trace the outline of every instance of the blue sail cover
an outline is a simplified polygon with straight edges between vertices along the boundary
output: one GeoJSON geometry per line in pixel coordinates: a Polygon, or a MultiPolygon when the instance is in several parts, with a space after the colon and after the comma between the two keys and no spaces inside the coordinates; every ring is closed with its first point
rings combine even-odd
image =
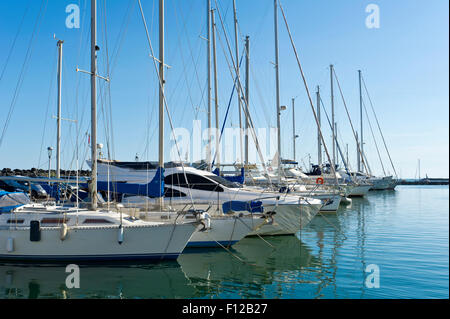
{"type": "Polygon", "coordinates": [[[0,213],[9,212],[18,207],[31,203],[30,199],[29,198],[25,193],[19,192],[12,192],[0,191],[0,213]]]}
{"type": "Polygon", "coordinates": [[[240,184],[244,184],[245,180],[245,172],[244,168],[241,168],[241,174],[237,176],[225,176],[227,175],[221,176],[220,173],[219,168],[216,168],[212,173],[216,175],[222,177],[227,180],[231,182],[239,183],[240,184]]]}
{"type": "Polygon", "coordinates": [[[163,197],[164,193],[164,169],[158,166],[154,177],[150,183],[146,184],[120,183],[122,182],[97,182],[97,191],[108,191],[108,183],[109,185],[109,191],[114,193],[131,195],[152,197],[156,198],[163,197]]]}
{"type": "Polygon", "coordinates": [[[223,213],[226,214],[233,211],[247,211],[253,213],[263,213],[264,209],[261,201],[252,201],[248,202],[240,201],[231,201],[223,203],[222,207],[223,209],[223,213]]]}

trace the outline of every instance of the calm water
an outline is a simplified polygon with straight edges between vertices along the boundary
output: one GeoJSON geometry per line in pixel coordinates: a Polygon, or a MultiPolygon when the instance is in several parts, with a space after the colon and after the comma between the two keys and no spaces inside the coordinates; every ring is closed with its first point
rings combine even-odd
{"type": "Polygon", "coordinates": [[[223,250],[192,251],[179,257],[178,261],[151,265],[132,265],[112,267],[81,267],[81,289],[68,289],[65,285],[65,267],[40,266],[17,266],[0,264],[0,298],[449,298],[449,186],[398,186],[395,192],[371,192],[367,199],[354,199],[351,207],[342,207],[337,214],[328,214],[316,217],[308,228],[294,236],[266,238],[273,248],[258,238],[246,239],[234,246],[233,255],[223,250]],[[379,267],[379,288],[367,288],[365,282],[370,273],[365,271],[370,264],[379,267]]]}

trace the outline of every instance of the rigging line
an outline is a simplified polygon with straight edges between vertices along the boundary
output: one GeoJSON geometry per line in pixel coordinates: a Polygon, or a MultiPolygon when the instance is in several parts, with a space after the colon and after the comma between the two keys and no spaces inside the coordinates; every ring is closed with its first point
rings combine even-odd
{"type": "Polygon", "coordinates": [[[39,33],[40,27],[41,18],[45,15],[47,4],[47,0],[42,0],[39,11],[38,16],[35,23],[30,41],[27,50],[25,57],[19,76],[14,92],[13,96],[5,123],[3,129],[2,133],[0,137],[0,148],[3,141],[11,118],[16,104],[23,81],[25,77],[25,72],[30,60],[33,49],[32,43],[33,44],[36,34],[39,33]]]}
{"type": "Polygon", "coordinates": [[[372,111],[376,120],[377,125],[385,147],[387,153],[392,167],[394,171],[396,177],[398,176],[396,171],[389,151],[383,134],[376,114],[374,109],[373,104],[371,99],[363,76],[361,76],[364,87],[372,109],[372,111]]]}
{"type": "MultiPolygon", "coordinates": [[[[260,104],[261,104],[263,109],[267,110],[268,108],[266,103],[265,105],[265,99],[264,101],[263,95],[261,89],[257,80],[259,78],[263,78],[257,76],[253,67],[253,64],[250,63],[250,70],[252,77],[251,76],[252,82],[255,85],[257,93],[260,100],[260,104]]],[[[266,123],[269,127],[270,125],[270,123],[269,112],[263,112],[264,115],[266,119],[266,123]]]]}
{"type": "MultiPolygon", "coordinates": [[[[81,27],[82,29],[80,33],[80,40],[78,45],[77,60],[78,61],[80,61],[81,51],[82,51],[81,48],[83,44],[83,26],[81,23],[81,27]]],[[[85,19],[87,12],[86,8],[87,4],[88,1],[84,1],[84,6],[82,11],[83,13],[83,17],[82,15],[81,21],[89,21],[89,19],[85,19]]],[[[78,1],[78,6],[81,7],[81,0],[78,1]]],[[[86,34],[90,31],[88,30],[87,30],[86,34]]],[[[87,36],[86,37],[87,39],[87,36]]],[[[84,50],[83,51],[84,53],[84,50]]]]}
{"type": "MultiPolygon", "coordinates": [[[[341,149],[338,141],[337,140],[338,137],[335,136],[336,140],[336,144],[338,148],[338,150],[341,156],[341,158],[343,162],[347,173],[350,177],[352,180],[353,178],[351,172],[350,174],[350,169],[351,169],[350,165],[346,160],[341,149]]],[[[328,124],[329,124],[330,128],[331,129],[332,129],[332,125],[327,111],[322,100],[322,98],[320,98],[320,100],[321,104],[326,116],[328,124]]]]}
{"type": "MultiPolygon", "coordinates": [[[[249,127],[259,156],[263,166],[264,172],[269,179],[269,183],[271,184],[271,180],[266,167],[264,159],[259,144],[252,120],[249,113],[247,113],[248,109],[246,101],[244,100],[245,107],[240,105],[249,121],[249,127]]],[[[237,67],[234,61],[232,51],[231,51],[227,35],[224,26],[222,16],[218,7],[217,6],[217,10],[221,24],[227,44],[233,66],[231,66],[227,57],[226,60],[231,76],[234,80],[235,76],[232,74],[237,74],[237,67]]],[[[242,87],[241,82],[238,76],[236,76],[236,80],[238,85],[242,92],[242,87]]],[[[221,42],[220,37],[219,35],[219,41],[221,42]]],[[[217,5],[217,0],[216,0],[216,7],[217,5]]],[[[225,56],[226,57],[226,53],[225,56]]]]}
{"type": "MultiPolygon", "coordinates": [[[[246,100],[247,99],[243,99],[243,106],[241,103],[241,107],[245,115],[249,122],[249,126],[251,134],[255,144],[256,149],[261,161],[265,175],[268,177],[270,185],[272,183],[271,178],[267,171],[266,165],[261,150],[254,126],[253,121],[248,111],[248,106],[246,100]]],[[[238,74],[236,65],[233,60],[233,56],[231,53],[231,61],[233,62],[233,66],[230,65],[228,59],[226,59],[230,73],[230,75],[234,80],[234,74],[238,74]]],[[[236,80],[239,88],[242,92],[242,85],[239,77],[237,75],[236,80]]],[[[218,14],[223,28],[223,21],[221,18],[220,10],[217,8],[218,14]]],[[[226,39],[228,45],[228,39],[225,34],[226,39]]]]}
{"type": "Polygon", "coordinates": [[[369,126],[371,133],[377,152],[384,175],[385,176],[387,176],[380,153],[376,140],[372,127],[367,110],[366,106],[363,100],[362,99],[362,103],[365,111],[366,116],[369,126]]]}
{"type": "MultiPolygon", "coordinates": [[[[181,48],[181,37],[184,31],[186,31],[186,21],[183,21],[182,31],[178,33],[178,38],[177,36],[178,43],[177,47],[179,50],[181,59],[183,66],[182,72],[184,76],[179,78],[173,90],[173,92],[168,99],[171,104],[173,100],[181,95],[182,91],[177,89],[181,83],[184,78],[190,101],[193,110],[195,113],[195,108],[192,96],[191,89],[187,76],[187,65],[184,58],[183,51],[181,48]],[[175,96],[175,93],[177,93],[180,95],[175,96]]],[[[193,58],[192,51],[190,48],[190,42],[189,47],[192,60],[194,67],[194,72],[198,81],[198,76],[197,72],[196,63],[193,58]]],[[[177,7],[175,4],[174,9],[177,27],[179,27],[179,19],[177,13],[177,7]]],[[[181,117],[183,118],[186,108],[184,108],[181,117]]],[[[203,101],[203,95],[201,98],[201,104],[203,101]]],[[[186,38],[190,41],[186,33],[186,38]]],[[[201,89],[200,82],[199,84],[201,89]]]]}
{"type": "MultiPolygon", "coordinates": [[[[194,71],[196,80],[198,85],[201,90],[203,88],[202,87],[199,75],[197,71],[197,68],[199,57],[198,55],[197,59],[197,63],[194,59],[194,57],[192,47],[189,38],[187,34],[186,25],[187,22],[185,20],[181,10],[180,11],[179,15],[180,14],[183,25],[183,30],[186,36],[189,52],[190,57],[194,66],[194,71]]],[[[203,91],[201,97],[200,105],[204,105],[202,104],[205,103],[205,95],[203,91]]],[[[176,1],[175,3],[174,1],[175,7],[175,11],[177,11],[176,1]]],[[[204,26],[202,25],[200,34],[202,33],[203,29],[204,26]]],[[[178,17],[179,16],[175,15],[177,19],[176,20],[178,25],[178,17]]],[[[197,44],[199,40],[198,38],[197,42],[197,44]]],[[[180,51],[182,51],[181,48],[180,51]]]]}
{"type": "MultiPolygon", "coordinates": [[[[226,120],[227,120],[231,104],[235,90],[236,86],[237,77],[236,76],[234,83],[230,97],[227,108],[226,112],[222,126],[219,138],[219,146],[222,139],[224,129],[226,124],[226,120]]],[[[214,167],[215,162],[217,155],[217,150],[215,150],[215,154],[214,154],[212,163],[212,167],[214,167]]],[[[242,63],[243,59],[243,54],[241,57],[240,63],[242,63]]]]}
{"type": "MultiPolygon", "coordinates": [[[[188,95],[191,105],[192,108],[195,112],[195,108],[191,92],[191,87],[190,89],[189,82],[187,76],[187,66],[185,62],[183,53],[181,49],[181,39],[182,38],[178,37],[180,55],[183,66],[183,71],[182,71],[185,80],[188,93],[188,95]]],[[[177,25],[178,26],[179,26],[178,22],[177,9],[175,4],[174,8],[177,25]]],[[[185,30],[186,26],[185,22],[182,29],[185,30]]],[[[196,72],[196,69],[194,65],[194,69],[196,72]]]]}
{"type": "Polygon", "coordinates": [[[31,1],[29,1],[28,5],[23,15],[21,20],[17,31],[13,40],[13,42],[8,53],[5,63],[0,76],[0,82],[1,82],[7,67],[9,63],[10,58],[15,47],[16,41],[19,35],[22,28],[25,17],[30,7],[31,3],[31,1]]]}
{"type": "Polygon", "coordinates": [[[109,115],[109,120],[105,119],[105,122],[107,134],[106,139],[107,143],[108,159],[112,160],[111,155],[114,155],[114,142],[112,114],[112,103],[110,85],[111,87],[111,74],[108,42],[107,23],[106,0],[103,1],[104,6],[103,10],[104,18],[104,38],[106,62],[105,69],[106,77],[110,80],[103,84],[106,86],[106,90],[105,95],[108,100],[104,103],[107,103],[106,107],[106,111],[109,115]]]}
{"type": "Polygon", "coordinates": [[[136,2],[132,0],[130,0],[127,9],[126,13],[124,16],[122,24],[120,28],[121,32],[117,38],[121,38],[116,42],[116,46],[115,46],[111,55],[111,74],[112,74],[114,70],[118,60],[118,57],[120,53],[123,46],[123,42],[125,38],[128,31],[128,29],[131,17],[131,12],[132,14],[136,2]]]}
{"type": "MultiPolygon", "coordinates": [[[[315,107],[310,94],[309,88],[306,81],[297,51],[290,30],[281,2],[278,3],[286,26],[287,31],[289,35],[290,41],[293,48],[294,52],[297,62],[301,75],[305,88],[310,104],[316,123],[322,143],[328,159],[329,163],[333,163],[329,154],[319,123],[317,115],[315,111],[315,107]]],[[[335,179],[336,185],[339,185],[334,165],[330,165],[333,174],[335,179]]]]}
{"type": "MultiPolygon", "coordinates": [[[[43,145],[45,137],[46,127],[47,123],[50,104],[50,102],[53,90],[53,85],[55,77],[54,75],[57,63],[53,63],[53,68],[51,74],[50,84],[47,103],[46,110],[44,118],[44,123],[41,142],[40,151],[38,159],[38,163],[37,167],[40,167],[41,163],[41,160],[43,145]]],[[[52,60],[55,61],[56,55],[58,49],[54,49],[54,55],[52,60]]]]}
{"type": "MultiPolygon", "coordinates": [[[[79,74],[76,81],[75,100],[76,116],[77,122],[78,124],[79,110],[79,94],[81,82],[81,77],[79,74]]],[[[83,42],[83,29],[86,29],[87,33],[89,32],[89,28],[85,28],[82,23],[81,25],[80,40],[78,46],[77,60],[76,60],[79,64],[81,57],[81,52],[86,50],[82,50],[83,42]]],[[[82,21],[88,21],[88,19],[85,19],[86,14],[87,10],[86,11],[87,1],[85,1],[84,4],[82,21]]],[[[79,137],[82,133],[81,134],[81,129],[82,125],[79,125],[77,131],[77,139],[79,139],[79,137]]],[[[87,46],[88,42],[88,36],[86,35],[84,44],[84,48],[87,46]]],[[[82,122],[84,117],[84,111],[82,114],[82,119],[79,121],[82,122]]],[[[80,4],[80,0],[79,2],[79,6],[80,4]]],[[[86,94],[85,99],[87,96],[86,94]]]]}
{"type": "MultiPolygon", "coordinates": [[[[222,17],[221,12],[218,5],[217,0],[215,0],[216,6],[216,7],[221,24],[224,35],[226,42],[228,50],[228,52],[231,58],[232,64],[234,66],[236,65],[237,61],[235,62],[233,55],[234,57],[234,55],[231,49],[230,43],[229,42],[228,37],[224,23],[222,17]]],[[[219,40],[220,38],[220,34],[219,36],[219,40]]],[[[219,34],[219,33],[220,32],[216,33],[219,34]]],[[[225,55],[226,57],[226,54],[225,55]]],[[[227,61],[228,63],[228,60],[227,61]]]]}
{"type": "MultiPolygon", "coordinates": [[[[345,108],[347,116],[349,120],[352,130],[356,143],[359,155],[363,154],[361,150],[360,144],[355,132],[347,106],[343,94],[337,75],[334,68],[333,69],[333,73],[335,78],[338,85],[339,91],[345,108]]],[[[361,156],[361,160],[365,168],[367,173],[369,174],[369,171],[368,164],[364,158],[364,156],[361,156]]]]}
{"type": "MultiPolygon", "coordinates": [[[[168,108],[166,96],[164,90],[161,90],[163,83],[159,73],[157,64],[155,59],[152,59],[155,70],[158,80],[159,86],[163,100],[163,103],[169,120],[169,124],[171,128],[175,146],[176,146],[177,153],[180,159],[181,165],[185,179],[188,180],[187,177],[184,164],[182,159],[174,131],[173,123],[171,117],[169,108],[168,108]]],[[[152,57],[155,57],[148,30],[142,6],[140,0],[137,0],[139,5],[141,16],[144,26],[148,43],[152,57]]],[[[195,209],[195,205],[190,188],[189,189],[189,195],[192,205],[195,209]]],[[[163,165],[164,166],[164,162],[163,165]]]]}
{"type": "MultiPolygon", "coordinates": [[[[150,133],[150,127],[151,123],[150,119],[154,118],[155,107],[151,107],[150,102],[150,96],[148,96],[147,107],[147,115],[146,122],[147,120],[146,138],[144,142],[144,149],[142,154],[146,154],[146,159],[149,160],[149,156],[148,152],[149,148],[150,140],[152,140],[157,130],[156,126],[154,127],[151,136],[150,133]],[[151,111],[151,113],[149,113],[149,108],[151,111]]],[[[157,89],[156,91],[155,89],[154,95],[152,101],[156,100],[157,89]]]]}

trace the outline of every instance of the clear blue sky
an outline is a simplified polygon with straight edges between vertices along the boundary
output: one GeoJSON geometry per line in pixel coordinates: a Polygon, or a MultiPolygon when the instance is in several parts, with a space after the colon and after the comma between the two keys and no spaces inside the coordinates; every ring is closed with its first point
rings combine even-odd
{"type": "MultiPolygon", "coordinates": [[[[449,139],[449,87],[448,1],[440,0],[425,1],[413,0],[371,0],[313,1],[283,0],[282,4],[289,22],[311,92],[315,92],[315,86],[320,84],[325,105],[330,110],[329,63],[334,64],[355,126],[359,129],[359,100],[357,70],[362,70],[397,170],[405,178],[417,176],[417,160],[421,159],[421,173],[434,177],[448,177],[449,139]],[[364,9],[373,2],[380,7],[380,29],[368,29],[365,24],[367,14],[364,9]]],[[[63,118],[77,119],[80,127],[80,163],[85,157],[87,139],[82,136],[89,128],[89,75],[75,72],[75,68],[89,69],[89,0],[44,0],[45,14],[36,31],[17,100],[12,102],[42,0],[11,0],[0,2],[0,72],[6,67],[0,86],[0,134],[4,127],[10,107],[14,107],[0,150],[0,168],[48,168],[46,146],[55,146],[56,84],[56,44],[53,34],[64,40],[63,91],[63,118]],[[66,29],[66,6],[73,3],[81,7],[81,29],[66,29]],[[24,13],[25,17],[9,61],[5,65],[24,13]]],[[[142,160],[157,160],[157,82],[136,0],[106,1],[106,33],[105,35],[104,0],[99,0],[99,74],[106,74],[106,43],[109,51],[111,70],[111,105],[106,90],[100,88],[99,109],[99,142],[106,144],[104,114],[101,110],[112,108],[114,158],[121,160],[133,160],[137,152],[142,160]]],[[[206,43],[198,36],[206,36],[205,0],[166,0],[166,63],[172,67],[167,72],[167,97],[175,127],[185,127],[190,130],[194,119],[201,119],[205,128],[206,43]]],[[[251,40],[251,111],[256,127],[276,127],[273,32],[273,0],[237,0],[238,16],[241,36],[249,35],[251,40]]],[[[282,157],[292,157],[292,141],[291,98],[296,97],[297,160],[308,163],[308,153],[316,160],[316,128],[282,18],[279,14],[280,50],[281,104],[289,107],[282,113],[282,157]]],[[[336,117],[341,144],[348,144],[351,164],[355,166],[356,151],[349,124],[337,88],[335,89],[336,117]]],[[[218,43],[220,116],[223,120],[232,84],[222,45],[218,43]]],[[[75,123],[63,122],[63,168],[75,168],[74,151],[76,142],[75,123]]],[[[158,50],[157,19],[158,0],[142,0],[155,52],[158,50]]],[[[366,152],[374,173],[382,173],[367,122],[365,128],[366,152]]],[[[230,40],[234,41],[231,0],[218,0],[230,40]]],[[[237,106],[234,98],[229,126],[238,124],[237,106]]],[[[388,161],[377,134],[384,162],[388,167],[388,161]]],[[[330,145],[330,130],[324,126],[324,132],[330,145]]],[[[166,143],[167,153],[171,145],[168,137],[166,143]]],[[[167,124],[166,137],[171,133],[167,124]]],[[[221,32],[221,43],[226,44],[221,32]]]]}

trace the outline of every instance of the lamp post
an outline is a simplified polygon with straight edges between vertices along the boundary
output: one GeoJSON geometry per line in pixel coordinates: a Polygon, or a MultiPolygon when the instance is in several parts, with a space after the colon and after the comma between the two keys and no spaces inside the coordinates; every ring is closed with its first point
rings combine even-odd
{"type": "Polygon", "coordinates": [[[53,147],[48,146],[50,147],[47,148],[49,161],[48,168],[48,177],[50,180],[51,174],[51,159],[52,155],[53,147]]]}

